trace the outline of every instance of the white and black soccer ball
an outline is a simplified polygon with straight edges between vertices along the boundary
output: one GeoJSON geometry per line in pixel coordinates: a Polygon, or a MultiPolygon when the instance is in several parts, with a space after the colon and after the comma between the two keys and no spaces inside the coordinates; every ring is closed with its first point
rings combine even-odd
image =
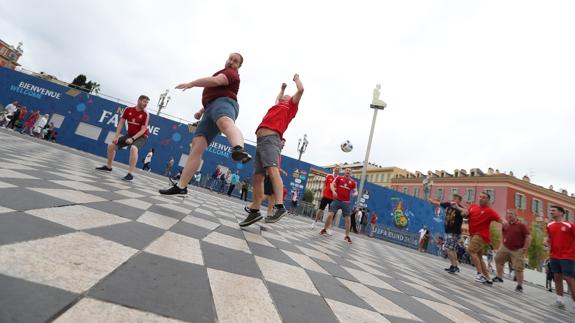
{"type": "Polygon", "coordinates": [[[353,144],[348,140],[344,140],[346,141],[342,142],[340,146],[342,151],[348,153],[352,151],[353,149],[353,144]]]}

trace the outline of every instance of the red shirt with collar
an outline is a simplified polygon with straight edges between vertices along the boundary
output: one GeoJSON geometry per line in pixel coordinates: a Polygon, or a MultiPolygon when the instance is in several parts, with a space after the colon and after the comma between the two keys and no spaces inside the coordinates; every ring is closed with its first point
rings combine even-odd
{"type": "Polygon", "coordinates": [[[142,126],[146,126],[146,130],[143,135],[143,136],[147,137],[149,134],[148,128],[149,120],[149,115],[147,111],[143,110],[138,111],[135,107],[127,107],[124,111],[121,118],[126,120],[128,124],[128,128],[127,131],[130,136],[133,136],[140,131],[142,126]]]}
{"type": "Polygon", "coordinates": [[[236,101],[237,101],[237,95],[239,91],[240,79],[239,74],[237,70],[232,68],[225,68],[215,73],[213,76],[216,76],[220,74],[224,74],[228,80],[228,85],[223,86],[209,87],[204,88],[202,95],[202,103],[205,108],[211,101],[212,101],[220,97],[228,97],[236,101]]]}
{"type": "Polygon", "coordinates": [[[550,258],[559,259],[575,260],[575,225],[566,221],[553,221],[548,224],[547,227],[548,238],[550,247],[550,258]]]}
{"type": "Polygon", "coordinates": [[[491,222],[499,222],[501,219],[497,212],[490,208],[486,206],[482,207],[477,204],[472,204],[469,208],[468,225],[469,223],[469,232],[471,237],[478,233],[482,237],[485,243],[490,243],[491,241],[490,226],[491,222]]]}
{"type": "Polygon", "coordinates": [[[351,191],[355,189],[356,187],[356,183],[353,179],[349,178],[349,179],[344,176],[339,176],[335,179],[334,184],[337,195],[336,199],[339,201],[345,202],[349,202],[350,200],[351,191]]]}
{"type": "Polygon", "coordinates": [[[333,193],[331,189],[331,184],[335,179],[334,175],[332,174],[328,175],[327,175],[323,192],[323,197],[327,198],[328,199],[333,200],[333,193]]]}

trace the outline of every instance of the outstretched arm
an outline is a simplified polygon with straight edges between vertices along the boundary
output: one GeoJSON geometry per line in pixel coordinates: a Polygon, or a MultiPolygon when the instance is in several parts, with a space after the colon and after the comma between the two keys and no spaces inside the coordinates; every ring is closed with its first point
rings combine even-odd
{"type": "Polygon", "coordinates": [[[299,102],[304,91],[304,87],[300,79],[298,74],[295,74],[293,80],[294,81],[296,85],[297,91],[293,96],[292,98],[293,102],[297,104],[299,102]]]}
{"type": "Polygon", "coordinates": [[[440,206],[440,203],[442,203],[438,200],[430,198],[428,198],[428,201],[432,204],[436,206],[440,206]]]}
{"type": "Polygon", "coordinates": [[[280,92],[278,94],[275,101],[275,104],[278,104],[280,100],[284,95],[284,92],[287,86],[287,84],[286,83],[282,83],[280,92]]]}
{"type": "Polygon", "coordinates": [[[227,77],[222,73],[215,76],[202,78],[193,81],[188,83],[183,83],[176,86],[175,88],[184,90],[189,89],[195,87],[212,87],[225,86],[229,85],[229,81],[227,77]]]}

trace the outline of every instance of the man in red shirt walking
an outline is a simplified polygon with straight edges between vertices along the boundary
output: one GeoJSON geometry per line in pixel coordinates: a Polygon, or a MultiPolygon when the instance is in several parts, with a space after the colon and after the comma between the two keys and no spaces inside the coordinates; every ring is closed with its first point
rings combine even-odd
{"type": "Polygon", "coordinates": [[[249,207],[250,211],[247,217],[239,225],[242,227],[248,226],[262,219],[259,209],[264,197],[264,180],[266,173],[272,182],[275,207],[275,211],[273,215],[266,217],[265,223],[275,223],[288,213],[283,204],[283,182],[279,172],[279,161],[282,145],[281,140],[289,124],[297,114],[299,102],[304,92],[304,88],[298,74],[295,74],[293,78],[297,89],[296,93],[292,97],[283,94],[287,86],[284,82],[276,99],[275,105],[269,109],[256,131],[257,140],[255,161],[254,162],[254,194],[253,201],[249,207]]]}
{"type": "Polygon", "coordinates": [[[129,107],[124,110],[117,127],[115,137],[108,146],[107,153],[107,164],[95,169],[101,171],[108,172],[112,172],[112,165],[117,149],[130,146],[129,169],[128,174],[121,179],[128,181],[132,181],[135,170],[139,150],[146,144],[148,137],[149,113],[145,110],[149,101],[149,97],[142,95],[138,98],[137,106],[133,107],[129,107]],[[123,126],[127,121],[127,134],[121,137],[123,126]]]}
{"type": "Polygon", "coordinates": [[[344,171],[344,176],[338,176],[331,184],[332,193],[334,198],[330,206],[329,213],[325,223],[324,228],[320,231],[320,235],[323,235],[327,233],[327,229],[331,227],[335,213],[340,209],[345,220],[345,240],[350,244],[352,243],[349,235],[351,226],[352,206],[350,199],[350,195],[356,196],[358,195],[356,187],[356,183],[351,177],[351,168],[347,167],[344,171]]]}
{"type": "Polygon", "coordinates": [[[217,72],[211,77],[201,78],[188,83],[179,84],[176,88],[184,90],[196,87],[203,87],[202,101],[203,107],[193,115],[197,119],[201,119],[195,131],[191,146],[191,150],[180,178],[179,182],[168,189],[159,190],[160,194],[171,195],[187,195],[187,185],[200,167],[202,154],[221,131],[233,147],[231,158],[246,164],[252,157],[244,149],[244,139],[240,130],[236,127],[235,122],[239,113],[239,107],[237,100],[240,82],[238,71],[243,62],[243,57],[238,53],[231,53],[225,64],[225,68],[217,72]]]}
{"type": "Polygon", "coordinates": [[[333,170],[333,174],[327,175],[324,183],[323,196],[320,202],[319,208],[316,214],[316,217],[314,221],[311,226],[312,229],[314,229],[316,223],[321,220],[321,216],[324,212],[325,208],[331,204],[333,200],[333,194],[331,188],[331,184],[340,173],[340,166],[336,165],[333,170]]]}
{"type": "Polygon", "coordinates": [[[487,267],[483,259],[483,254],[485,249],[491,242],[491,235],[490,228],[491,222],[498,222],[503,223],[503,221],[497,213],[489,206],[490,196],[487,192],[481,192],[479,198],[479,204],[471,204],[468,209],[463,208],[456,203],[452,203],[452,207],[461,211],[463,217],[468,217],[470,240],[468,248],[469,253],[478,273],[476,281],[491,285],[492,284],[487,267]]]}
{"type": "Polygon", "coordinates": [[[495,257],[497,276],[492,280],[495,282],[503,282],[502,278],[504,266],[506,262],[511,262],[513,270],[516,272],[517,285],[515,291],[520,293],[523,292],[522,284],[524,279],[525,255],[532,239],[526,224],[519,222],[514,210],[507,210],[507,220],[508,224],[503,226],[503,243],[495,257]]]}
{"type": "Polygon", "coordinates": [[[547,231],[548,235],[546,243],[550,248],[550,268],[554,276],[557,297],[556,304],[559,308],[564,309],[565,307],[563,296],[563,279],[565,279],[570,289],[572,298],[575,301],[575,225],[564,220],[565,210],[559,206],[551,206],[551,216],[553,221],[547,224],[547,231]]]}

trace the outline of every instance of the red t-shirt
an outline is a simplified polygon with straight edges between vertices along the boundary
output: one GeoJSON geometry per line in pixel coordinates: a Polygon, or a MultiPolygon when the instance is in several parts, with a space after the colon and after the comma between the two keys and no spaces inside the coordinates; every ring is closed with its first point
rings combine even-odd
{"type": "Polygon", "coordinates": [[[292,97],[287,101],[282,101],[270,108],[260,124],[256,130],[256,131],[262,128],[267,128],[273,130],[279,134],[282,139],[283,135],[292,119],[296,116],[298,109],[298,103],[294,103],[292,97]]]}
{"type": "Polygon", "coordinates": [[[240,80],[239,74],[237,70],[232,68],[226,68],[217,72],[212,76],[216,76],[220,74],[224,74],[228,80],[228,85],[226,86],[208,87],[204,88],[202,96],[202,103],[205,108],[208,103],[220,97],[228,97],[232,99],[237,101],[237,95],[239,90],[240,80]]]}
{"type": "Polygon", "coordinates": [[[130,136],[134,136],[138,132],[140,131],[142,126],[146,126],[146,130],[143,135],[147,137],[149,133],[148,129],[149,119],[149,115],[147,111],[143,110],[139,111],[134,107],[127,107],[124,111],[121,118],[126,120],[128,124],[128,128],[127,131],[130,136]]]}
{"type": "Polygon", "coordinates": [[[550,247],[550,258],[575,260],[575,225],[566,221],[558,222],[552,221],[547,226],[547,230],[550,247]]]}
{"type": "Polygon", "coordinates": [[[474,236],[475,234],[479,234],[487,244],[491,242],[490,235],[490,226],[491,222],[496,221],[496,222],[500,221],[500,216],[492,209],[488,207],[482,207],[476,204],[472,204],[469,209],[469,215],[468,219],[470,236],[474,236]]]}
{"type": "Polygon", "coordinates": [[[373,214],[371,220],[371,224],[376,224],[377,220],[377,215],[375,214],[373,214]]]}
{"type": "Polygon", "coordinates": [[[323,192],[323,197],[327,198],[328,199],[333,200],[333,193],[331,189],[331,184],[335,179],[334,175],[330,174],[331,175],[327,175],[325,182],[325,186],[323,192]]]}
{"type": "Polygon", "coordinates": [[[529,231],[526,225],[520,222],[516,222],[512,224],[510,222],[508,225],[503,227],[503,242],[504,246],[510,250],[514,251],[520,249],[525,245],[525,241],[528,235],[529,235],[529,231]]]}
{"type": "Polygon", "coordinates": [[[355,189],[356,187],[356,182],[350,178],[348,179],[344,176],[339,176],[335,179],[334,184],[336,190],[337,196],[336,200],[344,202],[348,202],[350,201],[350,197],[351,191],[355,189]]]}

